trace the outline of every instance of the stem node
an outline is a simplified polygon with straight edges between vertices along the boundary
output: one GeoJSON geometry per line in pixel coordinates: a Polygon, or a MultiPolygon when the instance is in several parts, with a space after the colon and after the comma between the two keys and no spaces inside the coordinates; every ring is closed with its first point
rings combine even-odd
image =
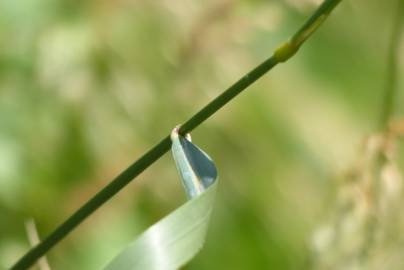
{"type": "Polygon", "coordinates": [[[276,60],[278,62],[285,62],[290,58],[298,51],[298,47],[294,46],[294,44],[288,41],[284,43],[275,50],[273,56],[276,60]]]}

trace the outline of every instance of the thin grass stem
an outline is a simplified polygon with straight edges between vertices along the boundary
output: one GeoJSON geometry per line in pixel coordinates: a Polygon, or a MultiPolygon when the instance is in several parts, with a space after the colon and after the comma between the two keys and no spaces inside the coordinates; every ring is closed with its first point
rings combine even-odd
{"type": "Polygon", "coordinates": [[[395,105],[395,101],[397,94],[398,63],[398,59],[399,47],[404,25],[404,1],[398,0],[397,9],[397,13],[394,19],[393,31],[392,31],[389,45],[387,61],[386,82],[380,118],[379,127],[381,130],[385,130],[394,111],[395,105]]]}
{"type": "MultiPolygon", "coordinates": [[[[30,250],[17,261],[11,269],[14,270],[22,270],[27,269],[59,242],[96,210],[122,189],[130,182],[169,150],[171,145],[170,137],[168,135],[148,151],[90,199],[52,232],[41,242],[30,250]]],[[[324,20],[338,4],[342,0],[325,0],[289,41],[282,45],[275,51],[273,55],[244,76],[204,107],[183,124],[180,129],[181,134],[188,133],[197,127],[244,90],[279,63],[286,61],[295,54],[300,47],[315,30],[322,24],[324,20]]]]}

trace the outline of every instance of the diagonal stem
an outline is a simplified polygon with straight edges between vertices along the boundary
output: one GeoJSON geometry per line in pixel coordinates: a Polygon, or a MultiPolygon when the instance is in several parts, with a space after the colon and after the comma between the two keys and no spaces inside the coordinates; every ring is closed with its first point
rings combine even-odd
{"type": "MultiPolygon", "coordinates": [[[[22,270],[27,269],[31,266],[41,257],[53,247],[89,216],[147,168],[151,165],[170,149],[171,143],[170,137],[168,135],[131,165],[108,184],[82,206],[71,216],[59,226],[40,243],[31,249],[16,262],[11,268],[13,270],[22,270]]],[[[293,35],[291,39],[276,50],[273,55],[244,76],[208,104],[183,124],[180,129],[180,133],[183,134],[190,132],[206,120],[236,96],[261,77],[279,63],[284,62],[294,55],[309,36],[321,25],[324,20],[342,0],[325,0],[299,30],[293,35]]]]}

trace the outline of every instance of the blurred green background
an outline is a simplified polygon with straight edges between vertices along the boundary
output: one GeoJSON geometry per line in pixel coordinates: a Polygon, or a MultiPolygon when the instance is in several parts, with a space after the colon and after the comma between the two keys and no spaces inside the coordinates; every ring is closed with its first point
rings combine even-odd
{"type": "MultiPolygon", "coordinates": [[[[265,1],[97,0],[83,1],[61,0],[1,0],[0,5],[0,268],[7,268],[29,248],[23,221],[31,217],[36,221],[41,238],[49,233],[76,209],[149,148],[257,64],[270,56],[272,51],[298,29],[318,4],[319,0],[279,0],[265,1]]],[[[194,142],[206,151],[216,162],[220,178],[219,190],[208,238],[204,250],[184,269],[302,269],[310,266],[313,235],[333,207],[337,184],[335,178],[354,163],[363,138],[376,129],[386,73],[386,59],[396,1],[358,0],[343,2],[320,29],[287,64],[278,66],[192,133],[194,142]]],[[[183,203],[185,198],[171,155],[166,155],[100,209],[47,255],[52,269],[100,269],[140,232],[183,203]]],[[[404,53],[399,53],[401,66],[404,62],[404,53]]]]}

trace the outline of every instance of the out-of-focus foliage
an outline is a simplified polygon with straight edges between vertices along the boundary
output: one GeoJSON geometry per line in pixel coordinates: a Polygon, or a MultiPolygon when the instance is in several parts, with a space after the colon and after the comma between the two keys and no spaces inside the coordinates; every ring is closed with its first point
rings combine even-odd
{"type": "MultiPolygon", "coordinates": [[[[29,248],[23,220],[33,217],[43,237],[111,179],[157,141],[255,65],[270,55],[273,49],[299,27],[318,2],[313,0],[263,1],[98,0],[87,1],[1,0],[0,5],[0,268],[8,267],[29,248]]],[[[215,159],[221,180],[206,247],[185,269],[300,269],[311,266],[312,262],[328,263],[315,243],[324,244],[324,238],[318,236],[324,223],[332,223],[329,212],[336,208],[339,191],[344,187],[335,177],[357,162],[357,153],[367,134],[373,132],[379,113],[385,75],[387,49],[395,1],[360,0],[342,2],[326,23],[289,62],[276,68],[195,131],[192,138],[215,159]]],[[[53,269],[99,269],[141,231],[180,205],[185,199],[172,159],[168,154],[100,209],[49,254],[48,259],[53,269]]],[[[403,228],[383,225],[383,232],[393,237],[383,237],[392,255],[399,251],[396,235],[403,234],[403,228]]],[[[402,171],[402,147],[397,140],[398,150],[393,162],[402,171]]],[[[399,54],[403,71],[404,53],[399,54]]],[[[391,209],[399,217],[401,209],[391,209]]],[[[330,250],[320,245],[322,253],[330,250]]]]}
{"type": "Polygon", "coordinates": [[[402,255],[404,251],[402,233],[404,229],[404,216],[397,211],[404,202],[403,189],[403,177],[398,167],[397,154],[399,150],[397,145],[398,139],[402,139],[404,132],[403,121],[393,124],[392,129],[385,135],[380,134],[371,136],[365,142],[357,163],[352,169],[342,176],[338,187],[334,211],[329,212],[330,220],[318,229],[313,238],[314,255],[311,260],[316,269],[399,269],[403,267],[402,255]]]}

